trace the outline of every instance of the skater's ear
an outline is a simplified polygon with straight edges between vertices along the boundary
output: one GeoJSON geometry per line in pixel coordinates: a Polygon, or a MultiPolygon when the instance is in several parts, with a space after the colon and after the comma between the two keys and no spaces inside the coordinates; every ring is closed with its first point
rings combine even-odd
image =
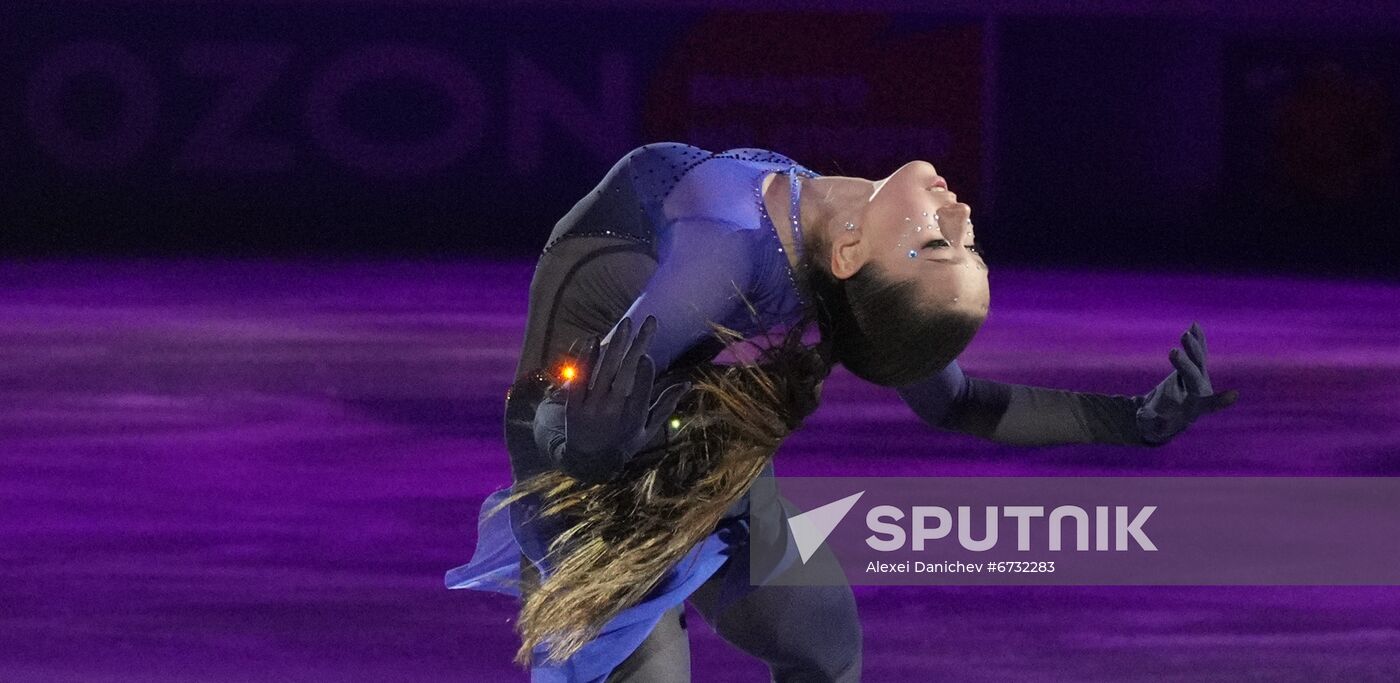
{"type": "Polygon", "coordinates": [[[860,231],[843,231],[830,240],[824,257],[826,269],[835,279],[845,280],[853,276],[865,266],[869,257],[868,243],[861,239],[860,231]]]}

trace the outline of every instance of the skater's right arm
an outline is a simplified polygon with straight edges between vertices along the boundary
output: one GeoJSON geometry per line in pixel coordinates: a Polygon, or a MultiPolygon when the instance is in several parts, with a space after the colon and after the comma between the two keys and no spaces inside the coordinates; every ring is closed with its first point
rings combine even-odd
{"type": "MultiPolygon", "coordinates": [[[[632,456],[658,436],[687,386],[680,384],[667,387],[653,403],[651,399],[655,370],[654,361],[644,352],[657,327],[656,318],[647,316],[634,340],[610,344],[600,352],[598,338],[589,339],[584,348],[585,364],[577,375],[562,386],[551,400],[542,403],[536,415],[536,440],[562,470],[581,481],[599,483],[612,478],[632,456]]],[[[631,318],[624,318],[616,329],[620,340],[630,339],[631,318]]]]}
{"type": "Polygon", "coordinates": [[[745,233],[727,225],[696,219],[688,219],[671,224],[666,232],[657,269],[619,323],[582,356],[588,360],[569,389],[555,392],[538,406],[534,428],[536,445],[559,469],[589,484],[611,480],[636,453],[663,442],[665,425],[683,392],[684,386],[654,387],[653,383],[684,353],[713,336],[711,323],[727,320],[744,304],[741,296],[749,293],[753,267],[752,249],[745,233]]]}

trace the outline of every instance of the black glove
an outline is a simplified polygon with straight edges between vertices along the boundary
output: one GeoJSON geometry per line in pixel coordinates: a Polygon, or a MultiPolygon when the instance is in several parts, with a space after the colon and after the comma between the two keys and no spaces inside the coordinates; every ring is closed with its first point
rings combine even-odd
{"type": "Polygon", "coordinates": [[[648,315],[635,339],[631,340],[632,321],[625,317],[618,325],[611,340],[600,352],[600,338],[594,337],[585,344],[582,355],[586,360],[573,380],[564,383],[565,441],[561,467],[575,478],[595,483],[611,479],[638,452],[654,439],[664,427],[690,384],[675,384],[664,389],[653,403],[651,397],[656,370],[653,360],[645,352],[657,325],[655,317],[648,315]]]}
{"type": "Polygon", "coordinates": [[[1213,391],[1206,368],[1207,352],[1204,336],[1198,324],[1194,323],[1181,339],[1183,349],[1172,348],[1168,357],[1176,369],[1156,387],[1142,398],[1142,406],[1136,411],[1136,423],[1139,432],[1147,443],[1159,445],[1167,442],[1201,416],[1220,410],[1233,404],[1239,395],[1235,390],[1217,393],[1213,391]]]}

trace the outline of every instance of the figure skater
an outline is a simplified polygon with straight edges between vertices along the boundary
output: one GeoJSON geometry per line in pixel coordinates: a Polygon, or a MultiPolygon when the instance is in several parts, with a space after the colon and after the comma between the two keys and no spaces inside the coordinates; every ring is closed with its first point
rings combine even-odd
{"type": "MultiPolygon", "coordinates": [[[[1212,390],[1204,334],[1194,323],[1168,355],[1174,370],[1151,391],[1137,396],[1103,395],[1010,384],[965,375],[956,360],[990,309],[987,267],[976,245],[970,213],[929,163],[914,160],[882,180],[820,175],[775,152],[747,147],[715,153],[681,143],[657,143],[632,150],[556,224],[533,273],[524,346],[506,405],[506,438],[515,485],[490,495],[482,506],[477,549],[470,563],[447,572],[446,586],[497,591],[521,597],[519,663],[530,665],[534,681],[685,681],[690,667],[683,603],[688,599],[724,639],[767,664],[775,681],[857,681],[861,672],[861,632],[850,586],[794,586],[751,582],[750,547],[761,543],[785,558],[753,575],[770,577],[788,570],[790,538],[750,538],[749,519],[790,512],[774,492],[771,461],[777,446],[816,407],[822,381],[836,362],[866,381],[892,387],[928,425],[1010,444],[1164,444],[1199,417],[1232,404],[1237,393],[1212,390]],[[718,364],[716,356],[740,339],[779,337],[751,358],[718,364]]],[[[826,550],[809,564],[835,563],[826,550]]]]}

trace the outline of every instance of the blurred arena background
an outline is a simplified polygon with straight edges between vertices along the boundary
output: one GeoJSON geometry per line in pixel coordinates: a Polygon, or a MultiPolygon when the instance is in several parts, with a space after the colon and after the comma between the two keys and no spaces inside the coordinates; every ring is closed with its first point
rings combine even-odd
{"type": "Polygon", "coordinates": [[[996,260],[1009,264],[1111,264],[1387,271],[1397,242],[1396,99],[1400,91],[1399,8],[1364,2],[969,2],[777,3],[765,11],[727,0],[573,3],[309,1],[299,2],[23,2],[6,4],[0,121],[0,211],[7,253],[529,255],[558,218],[624,152],[646,142],[677,140],[715,149],[749,145],[776,149],[823,173],[881,177],[912,157],[932,160],[976,211],[996,260]]]}

